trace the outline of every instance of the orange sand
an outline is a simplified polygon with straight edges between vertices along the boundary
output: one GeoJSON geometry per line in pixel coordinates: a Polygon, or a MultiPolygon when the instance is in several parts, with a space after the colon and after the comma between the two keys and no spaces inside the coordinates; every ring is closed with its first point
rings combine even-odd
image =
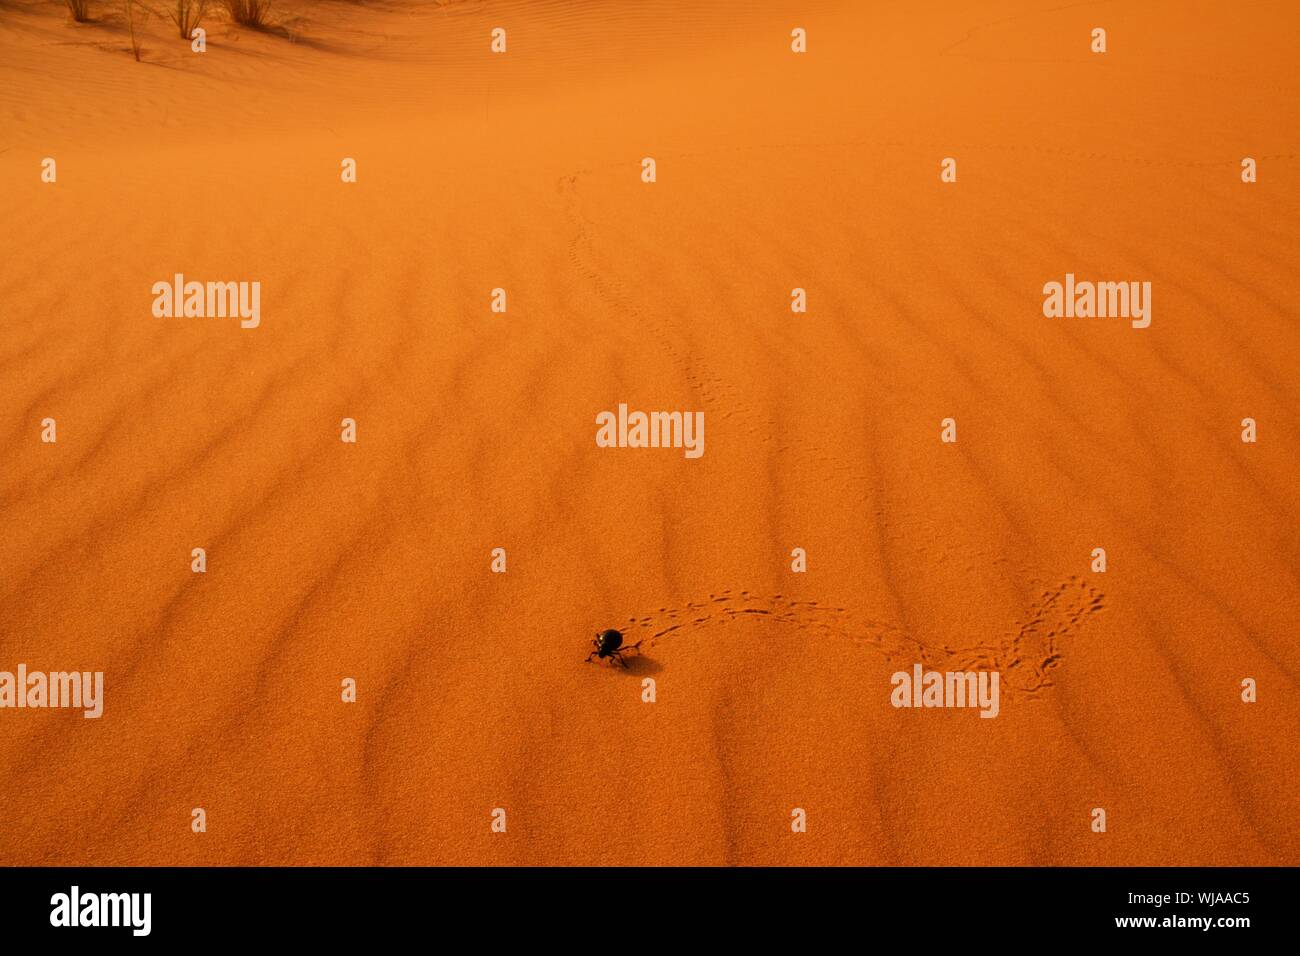
{"type": "Polygon", "coordinates": [[[769,864],[1300,864],[1297,670],[1300,356],[1300,154],[1295,3],[1140,4],[787,2],[277,3],[278,34],[238,28],[214,11],[201,57],[156,16],[142,25],[143,63],[131,57],[118,5],[92,4],[99,23],[75,25],[56,2],[0,1],[0,517],[0,668],[104,670],[105,713],[0,710],[0,864],[769,864]],[[1001,716],[890,707],[889,675],[918,661],[1002,670],[1001,716]],[[1041,285],[1064,276],[1153,282],[1153,324],[1043,318],[1041,285]],[[706,412],[706,454],[596,448],[594,415],[617,406],[706,412]],[[151,283],[173,276],[262,282],[262,325],[151,316],[151,283]],[[593,631],[615,625],[647,640],[629,672],[583,663],[593,631]],[[508,29],[508,54],[489,53],[491,27],[508,29]],[[1089,52],[1091,27],[1108,29],[1109,53],[1089,52]],[[958,158],[958,183],[939,183],[942,157],[958,158]],[[1259,183],[1240,182],[1241,157],[1259,160],[1259,183]],[[792,288],[808,289],[808,315],[790,314],[792,288]],[[957,419],[958,444],[939,443],[940,419],[957,419]],[[809,53],[789,52],[793,26],[808,29],[809,53]],[[359,183],[340,183],[342,157],[358,159],[359,183]],[[341,418],[358,420],[358,444],[339,442],[341,418]],[[207,548],[208,573],[190,573],[191,548],[207,548]],[[1260,422],[1257,445],[1238,438],[1245,416],[1260,422]],[[808,549],[808,573],[790,573],[793,547],[808,549]],[[58,183],[39,182],[44,156],[57,158],[58,183]],[[643,156],[657,158],[658,182],[639,181],[643,156]],[[492,548],[507,549],[508,573],[490,573],[492,548]],[[58,420],[58,444],[39,441],[44,417],[58,420]],[[358,680],[358,703],[340,702],[342,678],[358,680]],[[807,810],[808,833],[790,832],[791,808],[807,810]],[[1091,832],[1091,808],[1107,809],[1108,833],[1091,832]],[[496,286],[509,294],[506,316],[488,310],[496,286]],[[1258,680],[1259,702],[1240,701],[1242,678],[1258,680]],[[507,833],[490,833],[492,808],[507,809],[507,833]],[[193,807],[207,810],[208,832],[190,832],[193,807]],[[1096,546],[1110,556],[1106,574],[1088,568],[1096,546]]]}

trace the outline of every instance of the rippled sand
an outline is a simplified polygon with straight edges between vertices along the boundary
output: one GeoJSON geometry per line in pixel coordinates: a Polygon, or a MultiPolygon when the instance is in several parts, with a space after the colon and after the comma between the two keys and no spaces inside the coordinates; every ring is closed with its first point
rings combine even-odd
{"type": "Polygon", "coordinates": [[[1130,5],[642,2],[276,3],[281,30],[264,35],[211,16],[208,52],[198,56],[153,17],[136,64],[117,15],[75,26],[57,4],[8,0],[0,9],[0,666],[104,671],[105,715],[0,709],[0,864],[523,863],[1300,864],[1297,672],[1300,354],[1300,134],[1292,4],[1130,5]],[[1003,672],[1001,715],[890,707],[890,674],[916,664],[1003,672]],[[1153,324],[1043,318],[1041,287],[1065,274],[1153,283],[1153,324]],[[174,275],[262,282],[262,325],[152,317],[150,286],[174,275]],[[596,448],[594,415],[618,406],[706,412],[706,453],[596,448]],[[593,632],[612,626],[643,642],[628,671],[583,663],[593,632]],[[1092,27],[1108,29],[1109,53],[1088,52],[1092,27]],[[807,28],[809,53],[789,52],[792,27],[807,28]],[[493,26],[509,31],[505,56],[488,51],[493,26]],[[1240,182],[1241,157],[1258,159],[1259,182],[1240,182]],[[792,288],[807,289],[808,314],[790,314],[792,288]],[[341,158],[358,160],[358,183],[340,183],[341,158]],[[57,184],[39,182],[44,156],[58,159],[57,184]],[[958,182],[939,182],[944,156],[958,159],[958,182]],[[339,442],[342,418],[358,421],[358,443],[339,442]],[[808,573],[790,573],[792,548],[807,549],[808,573]],[[944,417],[957,419],[958,443],[938,441],[944,417]],[[192,548],[207,549],[207,574],[190,573],[192,548]],[[508,290],[508,314],[488,310],[495,287],[508,290]],[[1246,416],[1259,421],[1258,444],[1238,438],[1246,416]],[[1240,701],[1242,678],[1258,680],[1258,703],[1240,701]],[[790,832],[793,807],[807,810],[808,833],[790,832]],[[57,419],[58,444],[40,442],[45,417],[57,419]],[[339,701],[345,677],[358,681],[358,703],[339,701]],[[1107,810],[1108,833],[1091,832],[1092,808],[1107,810]],[[640,182],[645,156],[657,159],[658,182],[640,182]],[[489,831],[495,807],[507,809],[507,833],[489,831]]]}

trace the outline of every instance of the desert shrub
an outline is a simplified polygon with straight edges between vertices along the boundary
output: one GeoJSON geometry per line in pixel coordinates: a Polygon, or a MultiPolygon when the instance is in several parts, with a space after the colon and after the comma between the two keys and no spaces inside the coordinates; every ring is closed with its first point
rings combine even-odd
{"type": "Polygon", "coordinates": [[[193,30],[199,26],[206,12],[207,0],[176,0],[174,10],[169,14],[178,28],[180,37],[188,41],[192,39],[193,30]]]}
{"type": "Polygon", "coordinates": [[[271,0],[225,0],[225,5],[232,19],[241,24],[256,28],[263,28],[268,25],[271,0]]]}
{"type": "Polygon", "coordinates": [[[141,58],[141,47],[135,29],[135,20],[134,11],[135,5],[132,0],[125,0],[126,11],[129,31],[130,41],[133,54],[138,63],[141,58]]]}

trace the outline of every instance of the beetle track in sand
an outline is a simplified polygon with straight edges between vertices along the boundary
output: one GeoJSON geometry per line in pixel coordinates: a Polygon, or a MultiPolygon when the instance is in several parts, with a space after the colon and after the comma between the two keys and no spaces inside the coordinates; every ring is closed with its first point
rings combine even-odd
{"type": "Polygon", "coordinates": [[[629,617],[627,627],[652,631],[642,639],[651,648],[664,639],[749,618],[755,618],[876,648],[891,662],[919,663],[931,670],[998,670],[1009,692],[1034,696],[1052,684],[1052,671],[1062,664],[1061,640],[1072,635],[1105,607],[1103,595],[1084,580],[1073,577],[1043,590],[1023,615],[992,644],[957,644],[920,640],[909,635],[901,628],[880,620],[864,619],[845,608],[811,600],[795,600],[779,594],[763,599],[746,590],[735,594],[730,588],[709,595],[707,600],[689,602],[680,608],[661,607],[655,614],[629,617]]]}

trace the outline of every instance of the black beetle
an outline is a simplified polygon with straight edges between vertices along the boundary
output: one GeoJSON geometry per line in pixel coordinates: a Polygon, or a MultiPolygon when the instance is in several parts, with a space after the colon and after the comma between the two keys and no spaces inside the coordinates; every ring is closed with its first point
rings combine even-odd
{"type": "Polygon", "coordinates": [[[622,664],[625,669],[628,665],[621,655],[631,650],[639,650],[640,641],[626,647],[623,646],[623,634],[615,629],[608,629],[598,633],[592,643],[595,648],[589,655],[585,662],[590,662],[593,656],[603,659],[608,657],[622,664]]]}

